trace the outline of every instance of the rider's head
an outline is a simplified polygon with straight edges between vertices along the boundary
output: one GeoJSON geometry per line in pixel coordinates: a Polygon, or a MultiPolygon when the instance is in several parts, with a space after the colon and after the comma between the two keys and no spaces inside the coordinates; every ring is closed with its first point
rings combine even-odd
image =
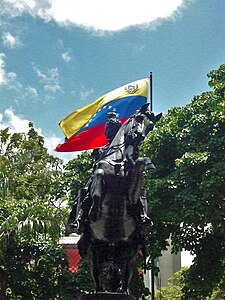
{"type": "Polygon", "coordinates": [[[112,118],[116,118],[117,116],[116,112],[112,111],[107,113],[107,116],[110,120],[112,118]]]}

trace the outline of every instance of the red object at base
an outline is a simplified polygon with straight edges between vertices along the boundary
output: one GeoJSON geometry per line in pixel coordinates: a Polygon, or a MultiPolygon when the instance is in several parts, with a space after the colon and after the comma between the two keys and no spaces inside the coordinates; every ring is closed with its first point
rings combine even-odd
{"type": "Polygon", "coordinates": [[[81,257],[80,256],[77,248],[73,247],[74,248],[66,248],[65,251],[66,251],[69,263],[69,270],[72,272],[77,272],[78,268],[78,264],[80,260],[81,257]]]}

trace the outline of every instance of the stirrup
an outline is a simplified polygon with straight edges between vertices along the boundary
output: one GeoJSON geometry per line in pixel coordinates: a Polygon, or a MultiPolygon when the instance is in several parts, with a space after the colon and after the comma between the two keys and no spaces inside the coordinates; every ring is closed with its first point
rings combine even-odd
{"type": "Polygon", "coordinates": [[[145,228],[148,228],[152,226],[152,220],[147,216],[141,216],[142,224],[145,228]]]}
{"type": "Polygon", "coordinates": [[[78,233],[76,234],[81,234],[82,230],[82,227],[80,221],[76,220],[76,221],[70,224],[71,229],[72,227],[73,232],[78,233]]]}

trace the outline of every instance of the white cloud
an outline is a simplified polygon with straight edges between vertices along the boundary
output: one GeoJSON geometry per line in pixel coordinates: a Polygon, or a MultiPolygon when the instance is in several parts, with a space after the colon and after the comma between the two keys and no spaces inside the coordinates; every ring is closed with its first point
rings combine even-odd
{"type": "Polygon", "coordinates": [[[58,137],[54,134],[50,135],[52,136],[45,137],[45,146],[48,150],[48,151],[51,155],[56,156],[64,161],[65,163],[74,158],[79,154],[77,153],[71,153],[55,152],[54,149],[55,149],[57,145],[62,143],[62,139],[58,137]]]}
{"type": "Polygon", "coordinates": [[[71,55],[70,57],[69,52],[64,52],[62,55],[63,60],[66,60],[64,61],[69,62],[71,59],[71,55]]]}
{"type": "Polygon", "coordinates": [[[5,59],[5,55],[4,53],[0,53],[0,85],[4,85],[9,83],[10,82],[14,81],[16,78],[16,73],[12,72],[8,72],[8,74],[6,70],[5,59]]]}
{"type": "Polygon", "coordinates": [[[36,88],[29,86],[26,88],[26,91],[29,96],[36,97],[38,96],[38,93],[36,88]]]}
{"type": "Polygon", "coordinates": [[[92,88],[88,90],[89,89],[85,89],[84,86],[80,92],[80,97],[81,101],[85,101],[92,93],[93,95],[94,90],[92,88]]]}
{"type": "Polygon", "coordinates": [[[38,95],[37,89],[28,85],[27,87],[20,83],[15,72],[7,72],[5,61],[5,55],[4,53],[0,53],[0,86],[3,85],[9,90],[12,90],[18,93],[17,100],[20,99],[26,99],[27,95],[28,96],[36,99],[38,95]]]}
{"type": "MultiPolygon", "coordinates": [[[[29,85],[26,86],[21,83],[17,77],[17,74],[14,72],[8,72],[7,67],[5,63],[6,58],[5,54],[0,52],[0,86],[3,85],[9,90],[13,90],[18,93],[17,95],[17,99],[24,100],[29,96],[29,100],[32,96],[32,99],[37,100],[40,93],[37,88],[29,85]]],[[[59,75],[58,68],[47,69],[46,71],[43,71],[34,65],[33,68],[37,75],[45,93],[45,95],[40,99],[50,99],[52,94],[54,94],[57,92],[62,92],[62,88],[59,84],[59,75]]]]}
{"type": "MultiPolygon", "coordinates": [[[[5,110],[4,114],[0,114],[0,130],[2,130],[8,127],[10,133],[27,133],[29,130],[29,120],[23,118],[25,117],[18,115],[17,116],[11,108],[9,108],[5,110]]],[[[71,159],[75,157],[77,154],[73,153],[63,153],[55,152],[54,150],[59,143],[62,143],[62,139],[56,136],[55,134],[51,134],[50,136],[44,136],[41,129],[39,128],[35,128],[35,129],[38,133],[40,135],[44,137],[44,145],[48,150],[49,153],[54,156],[58,157],[62,159],[66,162],[71,159]]]]}
{"type": "Polygon", "coordinates": [[[6,82],[5,66],[4,60],[5,56],[3,53],[0,53],[0,85],[3,84],[7,83],[6,82]]]}
{"type": "Polygon", "coordinates": [[[148,25],[152,22],[160,18],[167,18],[172,16],[187,0],[171,0],[167,1],[163,0],[140,0],[137,2],[133,3],[129,0],[113,0],[109,1],[103,0],[66,0],[3,0],[2,6],[1,10],[15,15],[27,11],[33,15],[36,15],[47,20],[53,19],[57,22],[62,23],[69,23],[97,30],[115,31],[120,30],[133,25],[148,25]]]}
{"type": "Polygon", "coordinates": [[[14,48],[20,44],[20,42],[18,37],[14,37],[10,32],[4,32],[2,36],[3,43],[6,47],[7,46],[11,48],[14,48]]]}
{"type": "Polygon", "coordinates": [[[92,27],[98,30],[107,30],[114,31],[122,29],[132,25],[139,25],[149,23],[159,18],[167,18],[171,16],[178,7],[182,4],[183,0],[173,0],[169,1],[161,0],[139,0],[138,3],[132,4],[130,0],[122,0],[124,1],[116,0],[111,1],[99,0],[82,0],[78,1],[68,0],[66,6],[64,0],[53,0],[52,5],[48,12],[57,22],[69,22],[88,27],[92,27]]]}
{"type": "Polygon", "coordinates": [[[23,133],[23,132],[27,133],[29,129],[29,125],[28,127],[29,122],[30,121],[26,120],[19,116],[15,115],[12,109],[6,109],[4,114],[2,114],[2,117],[0,121],[0,129],[5,129],[3,128],[9,127],[11,133],[17,132],[19,133],[23,133]]]}
{"type": "Polygon", "coordinates": [[[47,16],[45,16],[45,12],[51,5],[51,0],[1,0],[0,5],[0,9],[1,13],[8,14],[12,17],[20,15],[24,12],[27,12],[34,16],[37,15],[43,18],[47,18],[47,16]]]}
{"type": "Polygon", "coordinates": [[[62,90],[59,84],[59,77],[58,68],[54,68],[48,69],[45,71],[41,70],[36,66],[33,67],[33,68],[37,75],[40,79],[40,83],[43,84],[44,91],[48,92],[55,93],[62,90]]]}

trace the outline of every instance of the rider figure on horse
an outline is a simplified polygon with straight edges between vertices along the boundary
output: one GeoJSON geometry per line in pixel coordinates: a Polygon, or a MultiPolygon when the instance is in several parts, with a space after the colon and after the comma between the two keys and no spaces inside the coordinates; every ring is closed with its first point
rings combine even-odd
{"type": "Polygon", "coordinates": [[[122,125],[121,121],[117,118],[117,113],[114,111],[112,111],[107,113],[108,120],[107,120],[104,133],[107,139],[108,143],[107,145],[102,147],[103,148],[97,148],[93,150],[92,154],[95,158],[97,160],[101,157],[108,148],[111,143],[113,140],[116,134],[122,125]]]}
{"type": "Polygon", "coordinates": [[[115,111],[107,112],[108,120],[106,124],[105,131],[104,133],[109,143],[110,144],[113,140],[118,131],[122,125],[121,121],[117,118],[117,113],[115,111]]]}

